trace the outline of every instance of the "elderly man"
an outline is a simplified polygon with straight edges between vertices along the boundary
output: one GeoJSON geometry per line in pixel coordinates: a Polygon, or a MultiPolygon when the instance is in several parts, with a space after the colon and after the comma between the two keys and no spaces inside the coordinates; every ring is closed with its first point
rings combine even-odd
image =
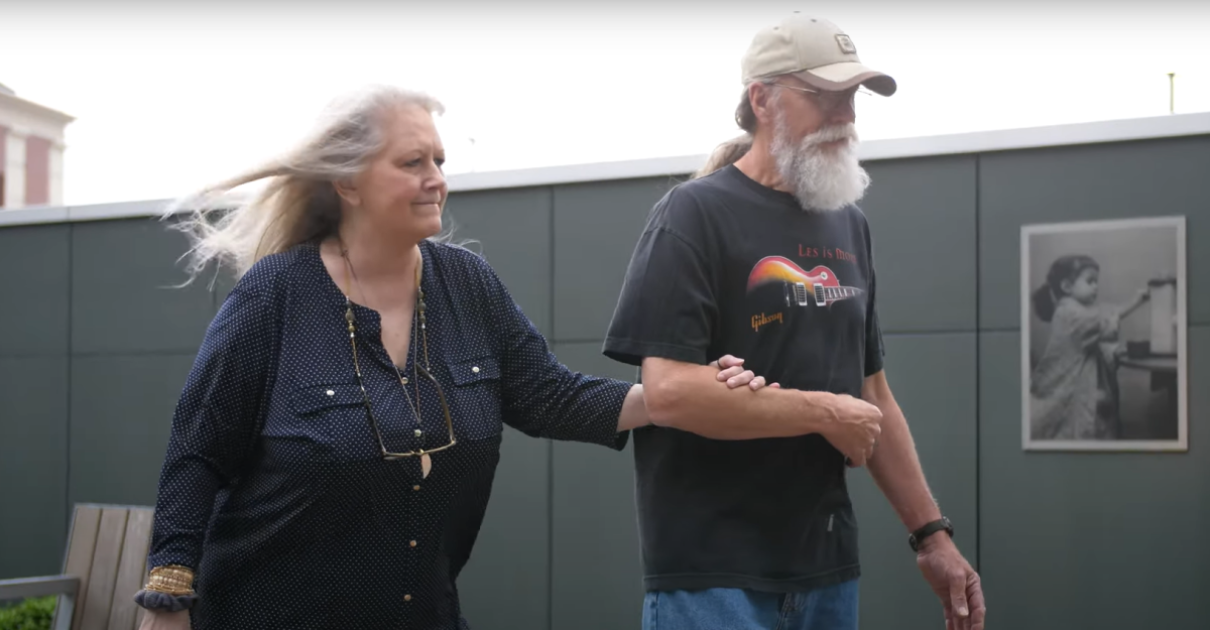
{"type": "Polygon", "coordinates": [[[930,495],[906,421],[884,376],[871,236],[866,219],[856,205],[869,182],[856,157],[854,96],[862,86],[887,97],[897,89],[894,79],[861,64],[853,40],[827,20],[796,14],[758,33],[742,61],[743,96],[736,115],[745,136],[719,147],[698,177],[671,190],[655,207],[634,253],[603,350],[608,357],[640,367],[653,425],[634,431],[637,492],[646,591],[644,629],[706,628],[857,629],[859,567],[856,524],[845,479],[847,466],[866,466],[906,526],[921,572],[942,601],[947,628],[983,629],[984,606],[979,577],[952,542],[953,528],[930,495]],[[782,387],[719,389],[708,386],[719,372],[704,365],[725,354],[746,357],[746,367],[782,387]]]}

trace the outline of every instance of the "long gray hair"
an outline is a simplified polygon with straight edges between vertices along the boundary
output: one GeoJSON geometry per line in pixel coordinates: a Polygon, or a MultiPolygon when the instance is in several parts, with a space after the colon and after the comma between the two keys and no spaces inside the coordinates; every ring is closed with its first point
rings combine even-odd
{"type": "MultiPolygon", "coordinates": [[[[744,133],[717,146],[707,159],[706,163],[694,174],[694,178],[699,178],[725,167],[733,164],[741,158],[751,149],[758,122],[754,113],[746,84],[741,95],[741,99],[735,110],[735,120],[738,126],[744,133]]],[[[754,82],[768,85],[775,83],[773,78],[755,80],[754,82]]]]}
{"type": "Polygon", "coordinates": [[[230,267],[238,278],[266,255],[284,251],[300,243],[336,232],[340,220],[341,204],[332,182],[351,178],[362,171],[369,160],[385,146],[384,128],[385,113],[398,106],[420,106],[431,114],[444,114],[444,105],[426,94],[383,85],[372,85],[334,99],[322,113],[314,129],[292,149],[269,162],[171,203],[164,214],[165,218],[185,213],[172,227],[185,233],[191,241],[186,269],[191,281],[213,261],[230,267]],[[230,195],[234,188],[268,178],[267,186],[250,198],[238,199],[230,195]],[[222,216],[212,218],[216,211],[222,216]]]}

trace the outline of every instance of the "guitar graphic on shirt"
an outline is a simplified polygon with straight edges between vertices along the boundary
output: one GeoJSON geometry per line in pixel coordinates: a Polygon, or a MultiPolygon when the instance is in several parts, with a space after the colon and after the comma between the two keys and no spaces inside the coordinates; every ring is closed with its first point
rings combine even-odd
{"type": "Polygon", "coordinates": [[[749,292],[760,286],[771,283],[782,283],[786,305],[806,307],[813,305],[821,307],[862,294],[862,288],[841,285],[835,274],[829,267],[819,265],[806,272],[791,260],[778,256],[770,256],[762,259],[756,263],[749,276],[747,288],[749,292]]]}

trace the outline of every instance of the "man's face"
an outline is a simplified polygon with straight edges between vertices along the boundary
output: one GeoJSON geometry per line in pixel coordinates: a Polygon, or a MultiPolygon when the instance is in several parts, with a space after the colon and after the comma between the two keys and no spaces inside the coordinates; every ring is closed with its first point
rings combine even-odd
{"type": "MultiPolygon", "coordinates": [[[[776,93],[770,95],[776,109],[782,112],[788,136],[786,140],[797,143],[809,135],[830,127],[841,127],[855,124],[855,96],[858,88],[854,87],[847,90],[831,92],[817,89],[792,76],[784,76],[776,79],[775,84],[767,87],[776,93]]],[[[843,142],[824,143],[825,148],[842,148],[843,142]]]]}
{"type": "Polygon", "coordinates": [[[839,92],[805,92],[810,87],[794,77],[780,77],[775,85],[767,86],[772,136],[770,148],[780,175],[805,209],[830,211],[844,208],[860,199],[869,183],[868,176],[859,164],[856,153],[858,141],[855,127],[854,96],[857,88],[839,92]]]}

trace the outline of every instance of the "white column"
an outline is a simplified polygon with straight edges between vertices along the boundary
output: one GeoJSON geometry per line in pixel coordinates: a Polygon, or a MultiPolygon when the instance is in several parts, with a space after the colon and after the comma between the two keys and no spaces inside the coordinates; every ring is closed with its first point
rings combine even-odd
{"type": "Polygon", "coordinates": [[[58,141],[52,141],[49,150],[49,205],[54,206],[63,206],[63,154],[65,147],[65,143],[58,141]]]}
{"type": "Polygon", "coordinates": [[[24,130],[19,128],[9,128],[6,134],[5,173],[4,209],[14,209],[24,207],[25,203],[26,157],[26,134],[24,130]]]}

